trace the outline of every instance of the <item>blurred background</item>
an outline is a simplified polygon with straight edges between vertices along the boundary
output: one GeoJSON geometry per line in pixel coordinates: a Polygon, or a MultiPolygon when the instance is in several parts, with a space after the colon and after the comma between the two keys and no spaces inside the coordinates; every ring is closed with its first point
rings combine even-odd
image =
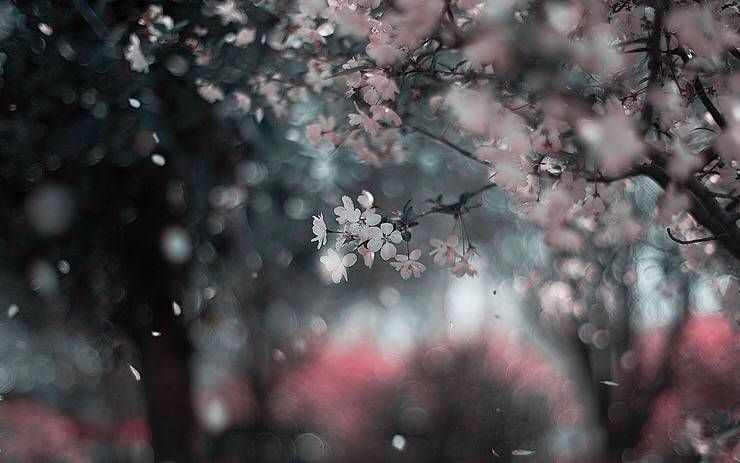
{"type": "MultiPolygon", "coordinates": [[[[722,311],[729,281],[688,271],[677,247],[656,227],[635,244],[594,247],[593,254],[568,257],[547,249],[541,233],[516,215],[503,192],[488,189],[463,224],[479,253],[477,277],[457,278],[430,262],[422,279],[403,281],[394,270],[353,268],[348,283],[332,285],[310,240],[312,214],[330,215],[343,196],[372,191],[378,204],[391,209],[443,195],[451,200],[488,182],[486,171],[419,135],[405,134],[405,161],[375,169],[344,153],[314,150],[294,130],[278,125],[269,115],[236,117],[230,104],[210,105],[183,76],[192,64],[176,51],[148,74],[132,74],[122,56],[121,39],[148,2],[18,1],[0,1],[0,450],[0,462],[377,462],[601,461],[701,461],[701,446],[720,445],[724,461],[740,461],[736,435],[720,442],[716,437],[736,426],[740,373],[738,334],[722,311]],[[624,376],[616,378],[610,366],[617,363],[624,376]]],[[[413,236],[413,248],[449,235],[456,225],[450,217],[433,217],[413,236]]],[[[649,215],[659,194],[656,184],[637,181],[627,187],[635,208],[649,215]]],[[[199,11],[193,2],[174,2],[168,13],[179,18],[199,11]]],[[[314,118],[319,109],[307,106],[304,118],[314,118]]]]}

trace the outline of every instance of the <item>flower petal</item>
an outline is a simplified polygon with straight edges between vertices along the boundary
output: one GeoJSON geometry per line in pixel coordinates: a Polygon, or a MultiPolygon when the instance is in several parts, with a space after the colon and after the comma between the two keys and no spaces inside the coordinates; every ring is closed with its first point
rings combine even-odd
{"type": "Polygon", "coordinates": [[[342,265],[345,267],[350,267],[354,265],[357,261],[357,257],[354,253],[350,253],[345,255],[342,259],[342,265]]]}
{"type": "Polygon", "coordinates": [[[382,248],[383,244],[382,238],[381,238],[377,236],[373,238],[372,238],[368,241],[367,246],[368,250],[372,252],[377,252],[382,248]]]}
{"type": "Polygon", "coordinates": [[[380,255],[384,260],[388,260],[392,258],[396,255],[397,251],[396,247],[393,244],[389,243],[385,243],[387,244],[383,245],[380,251],[380,255]]]}

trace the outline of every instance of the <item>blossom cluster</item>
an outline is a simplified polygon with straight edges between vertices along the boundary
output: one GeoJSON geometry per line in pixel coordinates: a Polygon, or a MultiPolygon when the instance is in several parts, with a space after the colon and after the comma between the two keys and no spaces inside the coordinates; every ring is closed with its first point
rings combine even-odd
{"type": "MultiPolygon", "coordinates": [[[[412,249],[407,245],[411,235],[398,214],[381,210],[375,206],[373,195],[366,191],[357,197],[358,208],[349,196],[342,196],[342,204],[333,209],[339,229],[330,231],[322,214],[313,216],[312,231],[314,236],[311,240],[320,249],[327,244],[329,234],[336,234],[334,248],[330,248],[320,259],[335,284],[348,279],[347,269],[355,265],[360,257],[367,268],[372,268],[377,254],[401,275],[402,279],[419,278],[427,268],[420,260],[422,253],[421,249],[412,249]],[[406,242],[406,254],[399,252],[399,248],[406,242]]],[[[448,267],[455,276],[461,277],[466,275],[473,276],[477,275],[477,271],[470,262],[476,254],[472,246],[462,253],[457,252],[459,237],[453,234],[445,240],[431,239],[430,243],[433,248],[429,255],[433,257],[434,263],[448,267]]]]}

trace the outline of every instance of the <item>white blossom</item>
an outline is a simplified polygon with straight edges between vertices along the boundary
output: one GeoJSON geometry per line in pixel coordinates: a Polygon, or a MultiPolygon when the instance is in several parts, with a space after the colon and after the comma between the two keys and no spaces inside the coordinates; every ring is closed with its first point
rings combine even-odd
{"type": "Polygon", "coordinates": [[[395,245],[401,243],[402,239],[401,233],[397,230],[395,230],[393,225],[389,223],[384,223],[377,227],[370,227],[368,231],[369,240],[366,247],[372,252],[380,252],[381,257],[385,260],[393,258],[397,252],[395,245]]]}
{"type": "Polygon", "coordinates": [[[472,276],[476,276],[478,272],[476,268],[470,263],[471,258],[477,254],[472,250],[468,250],[452,267],[451,271],[457,278],[467,275],[472,276]]]}
{"type": "Polygon", "coordinates": [[[357,257],[355,254],[351,253],[341,256],[333,249],[328,249],[327,255],[321,257],[320,260],[325,267],[330,272],[332,281],[338,284],[343,278],[348,281],[346,269],[354,265],[357,261],[357,257]]]}
{"type": "Polygon", "coordinates": [[[322,214],[317,215],[319,216],[313,216],[312,232],[315,234],[315,237],[311,239],[311,242],[317,242],[317,249],[320,249],[322,245],[325,245],[327,241],[327,227],[322,214]]]}
{"type": "Polygon", "coordinates": [[[444,241],[437,239],[431,239],[430,242],[434,249],[430,252],[430,256],[434,257],[433,262],[438,265],[443,265],[452,266],[457,255],[456,250],[459,240],[458,235],[451,235],[444,241]]]}
{"type": "Polygon", "coordinates": [[[350,223],[354,223],[358,222],[361,216],[361,213],[359,209],[355,208],[353,203],[350,197],[345,195],[342,198],[343,205],[335,208],[334,212],[337,216],[337,222],[342,225],[348,222],[350,223]]]}
{"type": "Polygon", "coordinates": [[[130,66],[133,71],[147,73],[149,72],[149,65],[154,62],[154,58],[145,56],[141,49],[141,42],[136,34],[131,34],[129,40],[130,40],[129,45],[125,48],[124,55],[125,59],[129,62],[130,66]]]}
{"type": "Polygon", "coordinates": [[[419,278],[426,268],[423,264],[417,261],[421,255],[420,249],[416,249],[411,251],[408,256],[404,255],[396,255],[395,258],[397,262],[391,262],[390,265],[400,273],[401,277],[405,280],[409,279],[412,275],[416,278],[419,278]]]}
{"type": "Polygon", "coordinates": [[[374,198],[372,194],[368,190],[363,190],[361,194],[357,198],[358,203],[365,209],[369,209],[373,208],[374,198]]]}

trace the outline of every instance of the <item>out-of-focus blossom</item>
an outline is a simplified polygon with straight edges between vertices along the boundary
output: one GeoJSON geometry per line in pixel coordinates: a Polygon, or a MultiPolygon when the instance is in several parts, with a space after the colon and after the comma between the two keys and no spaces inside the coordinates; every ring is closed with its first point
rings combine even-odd
{"type": "Polygon", "coordinates": [[[344,278],[346,282],[348,279],[346,269],[354,265],[357,261],[357,257],[355,254],[351,253],[341,256],[333,249],[328,249],[327,255],[321,257],[320,260],[324,265],[329,273],[330,272],[332,281],[337,284],[344,278]]]}
{"type": "Polygon", "coordinates": [[[317,242],[317,249],[320,249],[322,245],[325,245],[327,241],[327,227],[322,214],[317,215],[319,216],[313,216],[313,220],[312,231],[315,235],[315,237],[311,239],[311,242],[317,242]]]}

